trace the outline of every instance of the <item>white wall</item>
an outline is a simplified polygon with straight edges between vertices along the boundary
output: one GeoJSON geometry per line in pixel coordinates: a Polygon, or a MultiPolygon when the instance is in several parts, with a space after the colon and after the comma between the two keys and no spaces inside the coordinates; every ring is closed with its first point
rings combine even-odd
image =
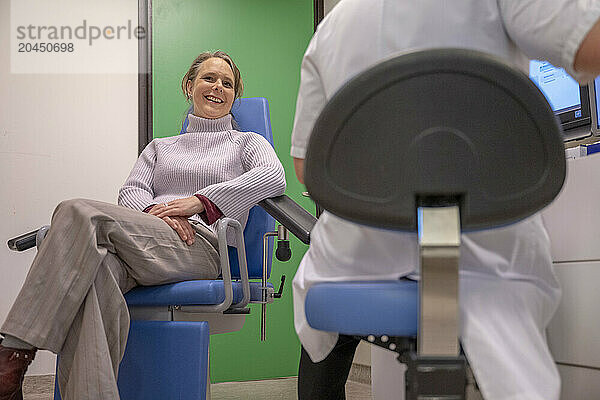
{"type": "MultiPolygon", "coordinates": [[[[0,0],[0,198],[3,204],[0,208],[0,321],[4,320],[24,280],[35,253],[33,249],[23,253],[10,252],[5,244],[8,239],[49,223],[52,212],[57,203],[64,199],[79,197],[115,202],[118,189],[124,181],[137,157],[137,62],[131,65],[131,57],[125,61],[115,58],[112,63],[130,63],[122,68],[132,73],[25,74],[11,73],[10,62],[12,54],[10,46],[11,25],[10,0],[0,0]]],[[[119,21],[131,19],[137,23],[137,0],[112,0],[104,2],[85,0],[96,5],[94,10],[90,9],[89,14],[97,13],[99,8],[119,21]]],[[[40,352],[29,370],[30,374],[54,373],[54,356],[47,352],[40,352]]],[[[54,4],[72,9],[81,8],[81,0],[63,0],[54,4]]],[[[137,55],[137,43],[134,39],[128,46],[137,55]]],[[[69,57],[63,53],[63,61],[67,65],[69,57]]]]}

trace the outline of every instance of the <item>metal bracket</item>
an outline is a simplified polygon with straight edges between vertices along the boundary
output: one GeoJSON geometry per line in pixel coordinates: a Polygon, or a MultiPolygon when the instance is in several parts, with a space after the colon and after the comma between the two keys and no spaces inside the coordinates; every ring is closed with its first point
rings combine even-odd
{"type": "Polygon", "coordinates": [[[189,309],[193,308],[194,312],[207,313],[221,313],[230,308],[244,308],[250,302],[250,290],[243,232],[241,225],[238,221],[230,218],[221,218],[217,224],[217,234],[219,249],[219,253],[225,296],[222,303],[215,305],[200,305],[185,307],[189,309]],[[243,296],[242,300],[238,303],[233,304],[233,293],[231,273],[228,253],[227,240],[227,230],[230,226],[233,229],[236,235],[237,252],[243,296]]]}
{"type": "MultiPolygon", "coordinates": [[[[261,328],[260,341],[266,341],[266,305],[273,302],[274,298],[280,298],[283,288],[285,277],[282,277],[281,285],[278,293],[274,293],[274,289],[267,287],[267,270],[269,251],[268,241],[270,237],[277,236],[278,240],[283,242],[287,242],[287,251],[283,252],[289,252],[289,237],[287,229],[283,225],[279,225],[276,231],[265,233],[263,237],[263,260],[262,283],[261,289],[262,293],[261,301],[256,303],[261,303],[261,320],[260,324],[261,328]]],[[[287,258],[283,259],[278,257],[281,261],[288,261],[291,254],[286,254],[287,258]]]]}
{"type": "Polygon", "coordinates": [[[37,231],[36,238],[36,246],[39,251],[41,245],[47,234],[50,228],[50,225],[44,225],[37,231]]]}
{"type": "Polygon", "coordinates": [[[254,300],[250,302],[253,304],[270,304],[274,302],[275,295],[275,291],[274,288],[268,287],[259,286],[258,288],[263,292],[266,290],[267,294],[267,298],[266,302],[265,302],[261,300],[254,300]]]}
{"type": "Polygon", "coordinates": [[[268,303],[269,295],[267,284],[267,270],[269,251],[268,241],[270,237],[278,236],[278,231],[264,233],[263,238],[263,260],[262,283],[261,313],[260,332],[260,341],[266,341],[266,304],[268,303]]]}
{"type": "Polygon", "coordinates": [[[458,294],[458,280],[460,245],[460,223],[459,208],[457,204],[438,207],[421,207],[417,208],[418,218],[418,235],[421,261],[419,329],[418,334],[418,350],[419,356],[438,356],[455,357],[460,353],[458,337],[459,321],[458,294]]]}

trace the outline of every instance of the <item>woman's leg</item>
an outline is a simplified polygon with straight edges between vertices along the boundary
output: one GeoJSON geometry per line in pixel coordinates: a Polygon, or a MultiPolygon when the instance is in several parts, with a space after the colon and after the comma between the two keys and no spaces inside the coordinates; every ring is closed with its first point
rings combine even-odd
{"type": "Polygon", "coordinates": [[[100,265],[93,283],[75,317],[62,347],[58,369],[58,382],[63,400],[93,399],[119,399],[117,385],[118,367],[124,353],[129,329],[129,313],[121,291],[130,289],[130,280],[122,273],[125,269],[121,260],[114,254],[108,253],[100,265]]]}
{"type": "MultiPolygon", "coordinates": [[[[70,200],[59,204],[53,216],[51,228],[33,263],[25,283],[0,331],[21,339],[37,347],[60,353],[64,348],[66,356],[70,350],[73,354],[71,367],[65,359],[65,369],[59,373],[65,379],[82,379],[86,381],[102,378],[105,373],[113,376],[122,355],[128,327],[123,326],[123,315],[126,311],[121,291],[129,290],[135,284],[151,285],[191,279],[216,278],[219,268],[218,254],[213,244],[214,238],[197,236],[194,245],[188,247],[168,225],[158,218],[126,208],[90,200],[70,200]],[[86,359],[89,354],[100,353],[103,345],[107,345],[111,368],[90,372],[86,368],[74,367],[80,363],[91,365],[86,359]],[[92,327],[88,328],[88,320],[112,327],[102,332],[103,338],[94,338],[94,332],[101,332],[92,327]],[[114,299],[105,304],[106,292],[114,299]]],[[[73,383],[74,387],[81,387],[80,383],[73,383]]]]}

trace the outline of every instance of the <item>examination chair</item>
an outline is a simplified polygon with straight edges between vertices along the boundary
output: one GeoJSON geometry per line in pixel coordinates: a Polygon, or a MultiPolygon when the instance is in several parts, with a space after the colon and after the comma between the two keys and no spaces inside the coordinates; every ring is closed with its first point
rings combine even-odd
{"type": "Polygon", "coordinates": [[[561,131],[545,98],[527,76],[489,55],[469,50],[440,49],[407,54],[381,63],[352,79],[327,104],[315,125],[305,160],[305,182],[311,197],[327,211],[356,223],[393,230],[417,232],[420,255],[420,280],[320,283],[311,287],[306,297],[305,312],[309,325],[315,329],[355,336],[398,353],[398,361],[406,364],[406,399],[466,399],[467,364],[459,343],[459,319],[458,292],[460,233],[503,226],[523,219],[549,204],[561,189],[565,175],[565,158],[561,131]]]}
{"type": "MultiPolygon", "coordinates": [[[[125,295],[132,321],[126,351],[120,366],[118,385],[122,400],[163,399],[199,399],[210,398],[210,390],[208,352],[209,335],[240,330],[249,311],[248,302],[263,303],[261,333],[264,341],[265,305],[278,295],[266,280],[271,274],[272,244],[267,237],[274,234],[275,222],[262,208],[255,206],[250,211],[247,223],[243,233],[239,223],[229,218],[220,218],[217,227],[221,265],[222,279],[185,281],[166,285],[147,287],[136,287],[125,295]],[[235,230],[239,248],[227,247],[226,232],[229,228],[235,230]],[[249,279],[262,279],[255,283],[249,279]]],[[[241,131],[252,131],[260,134],[273,144],[267,99],[262,98],[246,98],[235,101],[232,110],[241,131]]],[[[186,116],[180,134],[185,134],[188,120],[186,116]]],[[[289,259],[289,254],[284,254],[279,250],[279,255],[283,261],[289,259]]],[[[290,248],[286,238],[282,237],[284,247],[290,248]]]]}
{"type": "MultiPolygon", "coordinates": [[[[260,202],[262,207],[252,207],[244,232],[238,222],[229,218],[220,218],[217,229],[223,279],[187,281],[158,286],[136,287],[125,295],[131,317],[130,330],[126,350],[119,369],[118,386],[122,400],[163,400],[167,399],[194,400],[210,398],[210,385],[208,377],[208,353],[209,335],[240,330],[249,311],[248,303],[261,303],[261,341],[266,338],[266,304],[281,296],[285,276],[277,293],[267,279],[270,275],[273,244],[268,239],[277,235],[278,243],[276,254],[279,260],[286,261],[291,257],[287,230],[281,226],[274,232],[275,222],[263,209],[286,220],[291,232],[307,243],[315,219],[286,196],[281,196],[260,202]],[[225,236],[227,229],[234,229],[240,246],[236,249],[227,245],[225,236]],[[290,212],[296,216],[292,222],[289,217],[290,212]],[[261,279],[257,283],[249,279],[261,279]]],[[[261,134],[273,145],[268,105],[265,98],[246,98],[235,101],[232,111],[241,131],[251,131],[261,134]]],[[[49,228],[48,226],[10,240],[8,244],[12,250],[22,251],[40,244],[49,228]]],[[[59,386],[55,385],[55,400],[60,399],[59,386]]],[[[185,132],[187,121],[186,116],[181,133],[185,132]]]]}

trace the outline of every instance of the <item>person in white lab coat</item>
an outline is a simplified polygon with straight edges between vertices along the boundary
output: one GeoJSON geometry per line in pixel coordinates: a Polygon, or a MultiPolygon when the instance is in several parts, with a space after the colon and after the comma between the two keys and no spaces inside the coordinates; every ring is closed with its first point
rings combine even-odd
{"type": "MultiPolygon", "coordinates": [[[[497,55],[526,73],[529,59],[542,59],[564,68],[579,81],[585,81],[600,73],[600,1],[596,0],[342,0],[320,24],[304,55],[291,147],[298,178],[303,184],[303,160],[314,123],[325,104],[342,85],[355,75],[389,57],[410,51],[446,47],[473,49],[497,55]]],[[[540,214],[504,228],[462,235],[460,284],[461,342],[484,398],[488,400],[511,399],[551,400],[560,397],[560,379],[546,342],[545,328],[555,311],[560,298],[560,288],[552,270],[549,239],[540,214]]],[[[308,326],[304,311],[305,295],[311,285],[324,281],[396,279],[415,273],[418,264],[416,235],[360,226],[324,212],[311,234],[311,244],[293,281],[295,326],[303,347],[299,375],[299,398],[343,399],[345,383],[357,341],[333,333],[314,330],[308,326]]]]}

